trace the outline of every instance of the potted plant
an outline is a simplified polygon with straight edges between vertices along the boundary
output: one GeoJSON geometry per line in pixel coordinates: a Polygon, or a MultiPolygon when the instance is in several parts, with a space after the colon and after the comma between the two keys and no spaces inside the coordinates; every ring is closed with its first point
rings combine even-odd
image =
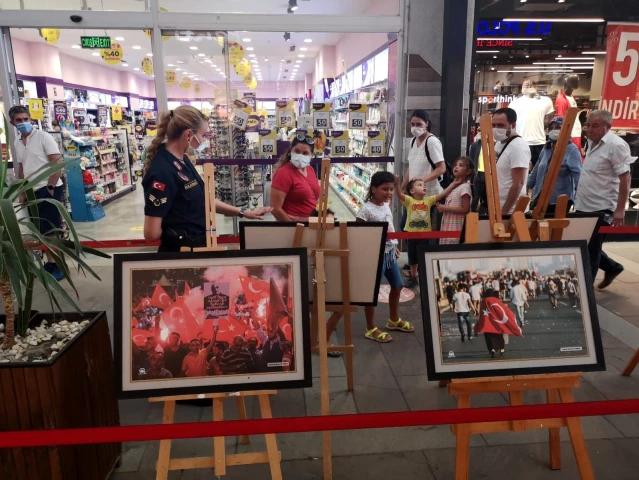
{"type": "MultiPolygon", "coordinates": [[[[73,299],[45,268],[37,251],[48,248],[78,298],[78,293],[71,274],[72,264],[76,264],[79,271],[98,277],[85,260],[87,254],[109,258],[105,253],[82,246],[65,206],[53,199],[36,199],[32,186],[79,160],[69,160],[45,166],[26,179],[7,184],[7,162],[3,162],[0,171],[0,292],[6,316],[0,320],[0,395],[4,410],[0,415],[0,431],[76,428],[119,425],[119,411],[114,389],[113,360],[105,312],[82,312],[73,299]],[[58,208],[69,228],[69,240],[41,235],[39,226],[38,204],[49,201],[58,208]],[[41,284],[55,314],[31,314],[35,284],[41,284]],[[60,299],[69,304],[76,311],[63,313],[60,299]],[[23,210],[28,210],[29,216],[20,219],[23,210]]],[[[119,459],[121,444],[92,445],[42,448],[0,449],[0,478],[15,479],[30,478],[101,480],[107,478],[119,459]]]]}

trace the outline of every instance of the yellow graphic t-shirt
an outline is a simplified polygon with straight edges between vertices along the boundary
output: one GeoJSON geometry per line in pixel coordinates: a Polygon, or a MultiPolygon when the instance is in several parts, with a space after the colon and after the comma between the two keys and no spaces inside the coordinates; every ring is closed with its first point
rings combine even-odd
{"type": "Polygon", "coordinates": [[[409,232],[418,232],[431,231],[430,208],[436,204],[436,195],[426,197],[421,200],[417,200],[407,194],[404,198],[403,204],[407,210],[407,219],[404,231],[409,232]]]}

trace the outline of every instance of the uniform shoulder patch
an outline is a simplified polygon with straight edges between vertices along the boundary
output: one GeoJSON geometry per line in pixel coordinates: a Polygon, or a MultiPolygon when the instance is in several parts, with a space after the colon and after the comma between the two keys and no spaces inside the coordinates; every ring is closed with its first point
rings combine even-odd
{"type": "Polygon", "coordinates": [[[158,207],[167,202],[167,198],[166,197],[162,198],[158,198],[156,197],[152,194],[149,195],[149,200],[151,201],[154,206],[158,207]]]}
{"type": "Polygon", "coordinates": [[[183,167],[180,165],[178,161],[173,161],[173,164],[178,171],[181,172],[183,167]]]}
{"type": "Polygon", "coordinates": [[[190,178],[181,172],[178,172],[178,175],[182,180],[187,181],[187,182],[191,180],[190,178]]]}
{"type": "Polygon", "coordinates": [[[154,189],[164,192],[166,186],[165,184],[158,181],[153,181],[151,187],[154,189]]]}

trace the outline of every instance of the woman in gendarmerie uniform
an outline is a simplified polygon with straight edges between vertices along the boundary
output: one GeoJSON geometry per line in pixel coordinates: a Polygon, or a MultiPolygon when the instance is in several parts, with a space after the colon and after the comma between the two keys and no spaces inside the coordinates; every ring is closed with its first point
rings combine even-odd
{"type": "MultiPolygon", "coordinates": [[[[145,205],[144,238],[149,241],[162,240],[158,252],[179,252],[182,246],[194,248],[206,246],[206,231],[204,182],[198,172],[185,154],[190,149],[200,152],[209,146],[205,136],[209,129],[206,117],[198,110],[191,106],[180,106],[174,110],[160,114],[156,137],[147,150],[143,182],[145,205]]],[[[216,213],[250,219],[262,219],[263,214],[272,210],[271,208],[262,208],[251,210],[232,206],[216,200],[216,213]]]]}

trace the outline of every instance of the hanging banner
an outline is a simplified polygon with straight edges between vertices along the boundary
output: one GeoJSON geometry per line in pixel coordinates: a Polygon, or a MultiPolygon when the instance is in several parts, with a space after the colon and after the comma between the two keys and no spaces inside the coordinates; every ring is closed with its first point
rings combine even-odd
{"type": "Polygon", "coordinates": [[[252,92],[245,92],[247,93],[243,93],[242,100],[250,106],[251,106],[253,110],[251,111],[255,112],[256,110],[256,94],[252,92]]]}
{"type": "Polygon", "coordinates": [[[622,129],[639,130],[639,24],[619,23],[607,23],[607,48],[601,99],[601,108],[612,113],[614,128],[622,129]]]}
{"type": "Polygon", "coordinates": [[[32,120],[44,120],[44,108],[42,99],[28,99],[28,105],[30,116],[32,120]]]}
{"type": "Polygon", "coordinates": [[[367,105],[361,104],[357,104],[351,103],[349,107],[348,129],[364,129],[366,125],[367,105]]]}
{"type": "Polygon", "coordinates": [[[121,121],[122,119],[122,107],[118,105],[111,107],[111,117],[112,121],[121,121]]]}
{"type": "Polygon", "coordinates": [[[194,92],[197,94],[199,94],[201,90],[200,84],[199,83],[195,83],[194,86],[194,92]]]}
{"type": "Polygon", "coordinates": [[[192,83],[191,78],[184,76],[180,81],[180,82],[179,86],[183,89],[189,91],[192,85],[192,83]]]}
{"type": "Polygon", "coordinates": [[[41,28],[40,31],[40,36],[43,37],[46,43],[53,45],[57,44],[60,36],[60,29],[50,28],[41,28]]]}
{"type": "Polygon", "coordinates": [[[310,115],[302,114],[298,116],[297,121],[297,125],[298,129],[303,128],[301,129],[311,130],[313,126],[313,117],[310,115]]]}
{"type": "Polygon", "coordinates": [[[249,117],[251,111],[251,107],[246,103],[236,99],[233,103],[233,113],[231,122],[233,127],[242,130],[246,130],[249,117]]]}
{"type": "Polygon", "coordinates": [[[103,59],[107,64],[112,65],[116,65],[120,64],[123,58],[123,50],[119,43],[115,42],[111,42],[111,48],[107,49],[101,49],[100,54],[103,59]]]}
{"type": "Polygon", "coordinates": [[[276,126],[279,128],[285,127],[290,128],[294,128],[296,124],[295,123],[295,109],[293,101],[283,100],[276,100],[276,126]]]}
{"type": "Polygon", "coordinates": [[[235,70],[238,75],[242,77],[246,77],[250,72],[251,71],[251,67],[249,63],[246,59],[242,59],[239,63],[235,64],[235,70]]]}
{"type": "Polygon", "coordinates": [[[275,129],[263,129],[259,131],[259,154],[262,156],[277,156],[277,133],[275,129]]]}
{"type": "Polygon", "coordinates": [[[331,131],[331,156],[336,157],[345,156],[349,155],[349,131],[331,131]]]}
{"type": "Polygon", "coordinates": [[[249,132],[258,132],[261,128],[259,116],[255,113],[252,113],[248,118],[246,126],[246,131],[249,132]]]}
{"type": "Polygon", "coordinates": [[[368,131],[368,156],[383,156],[385,153],[385,131],[368,131]]]}
{"type": "Polygon", "coordinates": [[[54,104],[54,119],[61,123],[68,119],[68,111],[67,104],[64,102],[55,101],[54,104]]]}
{"type": "Polygon", "coordinates": [[[143,72],[147,75],[149,76],[153,74],[153,65],[152,60],[148,57],[144,57],[141,64],[143,72]]]}
{"type": "Polygon", "coordinates": [[[108,125],[108,107],[106,106],[98,106],[98,125],[101,127],[107,127],[108,125]]]}
{"type": "Polygon", "coordinates": [[[175,84],[176,82],[176,72],[172,70],[169,70],[165,71],[165,81],[167,85],[167,86],[171,86],[175,84]]]}
{"type": "Polygon", "coordinates": [[[330,103],[313,103],[313,128],[318,129],[328,129],[330,126],[330,103]]]}
{"type": "Polygon", "coordinates": [[[244,58],[244,50],[243,46],[236,42],[229,42],[229,63],[232,65],[236,65],[241,62],[244,58]]]}

